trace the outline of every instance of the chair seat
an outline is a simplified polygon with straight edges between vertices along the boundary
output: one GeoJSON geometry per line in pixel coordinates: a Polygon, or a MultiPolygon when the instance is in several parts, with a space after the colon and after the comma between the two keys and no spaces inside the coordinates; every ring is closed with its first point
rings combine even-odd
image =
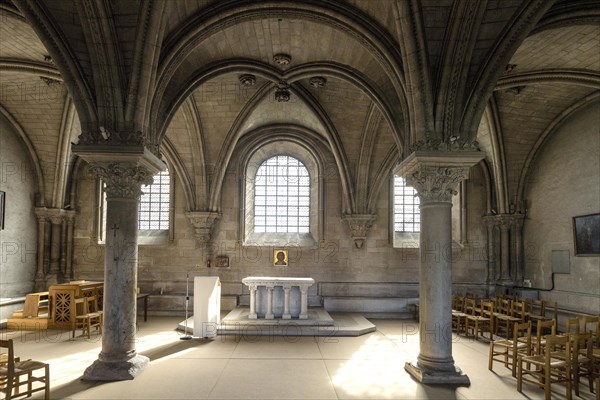
{"type": "Polygon", "coordinates": [[[27,372],[28,371],[37,369],[42,368],[44,368],[46,364],[42,362],[30,360],[24,360],[26,361],[15,362],[15,371],[27,372]]]}
{"type": "Polygon", "coordinates": [[[489,317],[479,316],[468,315],[467,318],[470,320],[487,321],[491,320],[490,319],[489,317]]]}
{"type": "Polygon", "coordinates": [[[80,315],[76,316],[76,319],[84,320],[90,318],[94,318],[99,317],[103,314],[100,312],[91,312],[93,313],[89,313],[82,315],[80,315]]]}
{"type": "MultiPolygon", "coordinates": [[[[497,340],[493,342],[494,346],[501,346],[513,348],[513,340],[507,339],[500,339],[502,340],[497,340]]],[[[516,345],[517,349],[524,349],[528,347],[528,344],[523,342],[518,341],[516,345]]]]}
{"type": "MultiPolygon", "coordinates": [[[[520,358],[524,362],[530,363],[536,365],[545,365],[545,359],[544,355],[535,355],[533,356],[528,356],[520,358]]],[[[551,368],[558,368],[563,367],[567,364],[565,360],[560,358],[551,357],[550,364],[551,368]]]]}

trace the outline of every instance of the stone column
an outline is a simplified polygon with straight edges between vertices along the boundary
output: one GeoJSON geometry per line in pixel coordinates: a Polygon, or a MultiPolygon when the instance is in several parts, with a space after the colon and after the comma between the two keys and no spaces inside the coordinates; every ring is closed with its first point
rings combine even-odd
{"type": "Polygon", "coordinates": [[[307,294],[308,292],[308,287],[304,285],[300,285],[299,287],[301,294],[301,311],[300,309],[299,319],[308,319],[308,310],[307,312],[308,304],[307,294]]]}
{"type": "Polygon", "coordinates": [[[514,260],[514,272],[513,277],[516,282],[522,283],[524,276],[523,247],[523,239],[522,234],[525,215],[520,213],[512,214],[512,218],[511,231],[513,240],[514,252],[514,257],[511,258],[514,260]]]}
{"type": "Polygon", "coordinates": [[[63,218],[60,214],[60,210],[56,209],[51,209],[49,215],[51,224],[50,255],[50,268],[46,280],[48,285],[59,283],[60,267],[61,245],[61,239],[63,218]]]}
{"type": "Polygon", "coordinates": [[[290,308],[290,296],[291,286],[289,285],[285,285],[283,286],[284,294],[284,309],[282,317],[282,319],[291,319],[290,308]]]}
{"type": "Polygon", "coordinates": [[[70,281],[74,279],[73,251],[74,241],[74,231],[75,211],[67,211],[67,227],[66,260],[66,274],[70,281]]]}
{"type": "Polygon", "coordinates": [[[257,288],[254,284],[249,286],[250,296],[250,305],[249,318],[252,319],[257,319],[256,306],[256,296],[257,288]]]}
{"type": "Polygon", "coordinates": [[[483,222],[485,223],[487,232],[487,252],[488,264],[486,282],[488,286],[488,292],[490,289],[489,285],[495,284],[497,277],[497,254],[496,247],[495,228],[497,224],[496,221],[495,216],[491,215],[483,216],[483,222]]]}
{"type": "Polygon", "coordinates": [[[60,273],[60,281],[67,281],[69,275],[68,275],[66,267],[67,259],[66,261],[67,253],[67,218],[65,213],[62,217],[61,229],[60,252],[60,261],[59,265],[60,273]]]}
{"type": "Polygon", "coordinates": [[[468,169],[482,159],[480,152],[441,152],[431,151],[425,152],[415,151],[401,163],[399,174],[404,176],[408,185],[414,187],[420,199],[421,224],[420,241],[420,316],[419,320],[420,338],[420,353],[416,361],[406,363],[405,368],[414,378],[425,384],[437,384],[470,385],[470,380],[454,363],[452,355],[452,331],[451,310],[452,288],[452,237],[451,218],[452,196],[456,194],[460,182],[468,177],[468,169]]]}
{"type": "Polygon", "coordinates": [[[136,353],[135,345],[136,325],[137,252],[138,228],[138,210],[142,184],[151,184],[153,175],[147,168],[131,163],[98,163],[90,165],[90,172],[100,177],[106,184],[106,223],[104,293],[104,326],[102,340],[102,349],[98,359],[84,372],[83,380],[122,380],[133,379],[147,364],[149,359],[136,353]]]}
{"type": "Polygon", "coordinates": [[[502,284],[505,283],[511,284],[512,282],[510,271],[510,230],[511,222],[507,215],[499,215],[500,241],[500,264],[501,270],[499,282],[502,284]]]}
{"type": "Polygon", "coordinates": [[[270,285],[272,286],[266,286],[267,296],[266,308],[265,319],[274,319],[273,308],[273,294],[274,286],[270,285]]]}
{"type": "Polygon", "coordinates": [[[35,211],[38,223],[37,257],[37,265],[35,279],[35,290],[39,292],[47,290],[45,275],[44,265],[45,259],[45,242],[46,220],[46,208],[36,208],[35,211]]]}

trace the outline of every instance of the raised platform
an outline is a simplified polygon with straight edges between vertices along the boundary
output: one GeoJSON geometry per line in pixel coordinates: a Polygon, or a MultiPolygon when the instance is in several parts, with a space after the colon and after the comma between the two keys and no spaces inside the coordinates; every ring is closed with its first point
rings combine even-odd
{"type": "MultiPolygon", "coordinates": [[[[308,309],[308,319],[295,319],[284,320],[280,319],[269,320],[259,319],[248,319],[249,307],[237,307],[222,319],[221,323],[217,328],[217,334],[222,335],[260,336],[267,335],[298,336],[358,336],[375,331],[376,327],[360,314],[350,313],[338,313],[330,314],[323,308],[317,307],[308,309]]],[[[187,323],[187,332],[192,335],[193,329],[193,317],[189,317],[187,323]]],[[[185,331],[185,320],[178,324],[177,330],[185,331]]]]}

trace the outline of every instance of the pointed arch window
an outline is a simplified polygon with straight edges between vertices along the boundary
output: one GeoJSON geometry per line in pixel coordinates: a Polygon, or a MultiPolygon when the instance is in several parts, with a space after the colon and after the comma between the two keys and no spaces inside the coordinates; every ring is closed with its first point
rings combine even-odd
{"type": "Polygon", "coordinates": [[[394,231],[404,233],[413,233],[420,232],[420,202],[415,189],[409,186],[407,186],[404,178],[400,176],[394,176],[394,231]]]}
{"type": "Polygon", "coordinates": [[[168,169],[155,175],[152,184],[142,186],[142,194],[138,211],[138,230],[168,230],[170,225],[169,211],[170,205],[170,177],[168,169]]]}
{"type": "Polygon", "coordinates": [[[309,171],[300,160],[288,155],[276,155],[263,162],[257,170],[254,182],[254,233],[308,233],[310,229],[310,194],[311,188],[309,171]]]}
{"type": "MultiPolygon", "coordinates": [[[[138,210],[138,244],[143,245],[151,245],[166,244],[173,240],[173,233],[170,228],[173,222],[172,204],[173,202],[174,183],[168,169],[164,171],[160,172],[153,177],[153,183],[150,185],[145,185],[141,187],[142,193],[138,210]]],[[[105,239],[106,211],[106,184],[100,180],[100,189],[97,230],[99,243],[103,243],[105,239]]]]}

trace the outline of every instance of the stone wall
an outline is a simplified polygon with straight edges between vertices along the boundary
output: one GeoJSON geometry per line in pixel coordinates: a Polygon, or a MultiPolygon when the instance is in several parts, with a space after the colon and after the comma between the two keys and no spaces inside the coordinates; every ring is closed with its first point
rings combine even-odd
{"type": "MultiPolygon", "coordinates": [[[[366,312],[409,312],[409,304],[418,301],[419,256],[416,248],[394,248],[390,237],[389,186],[384,184],[376,205],[376,220],[362,249],[355,248],[346,222],[342,220],[341,200],[341,186],[339,176],[328,171],[324,184],[324,238],[314,246],[300,247],[289,244],[289,266],[275,268],[272,261],[274,246],[243,246],[243,232],[238,226],[241,203],[239,185],[241,181],[231,167],[225,178],[222,191],[222,217],[214,228],[212,245],[208,248],[199,247],[194,237],[194,231],[185,213],[188,209],[180,182],[176,182],[174,227],[174,241],[165,245],[142,245],[139,249],[139,285],[143,292],[155,294],[150,302],[150,310],[156,313],[164,313],[169,309],[181,309],[184,299],[186,274],[189,270],[192,275],[219,275],[222,282],[224,296],[235,296],[242,305],[247,302],[248,291],[241,283],[242,278],[249,276],[310,276],[318,282],[309,291],[310,305],[317,305],[323,302],[323,296],[331,296],[329,304],[339,310],[356,310],[355,305],[360,304],[366,312]],[[229,256],[229,268],[215,267],[215,256],[229,256]],[[211,268],[206,266],[210,256],[211,268]]],[[[454,261],[453,272],[456,292],[486,292],[487,267],[485,230],[480,219],[485,212],[485,191],[480,171],[475,167],[468,182],[468,242],[460,243],[457,237],[452,249],[434,249],[440,257],[452,256],[454,261]]],[[[78,211],[75,245],[75,267],[77,279],[103,279],[103,246],[98,244],[93,232],[96,215],[95,183],[85,172],[80,183],[77,206],[78,211]]],[[[459,209],[453,213],[456,224],[460,217],[459,209]]]]}
{"type": "Polygon", "coordinates": [[[524,226],[525,250],[525,279],[531,279],[534,287],[551,288],[552,258],[552,250],[567,250],[570,256],[570,274],[555,274],[555,287],[553,291],[540,292],[541,298],[559,302],[559,307],[597,314],[600,307],[600,256],[587,257],[574,255],[574,246],[572,217],[600,212],[600,136],[599,127],[600,103],[595,103],[575,113],[549,137],[536,160],[525,195],[529,207],[524,226]]]}
{"type": "MultiPolygon", "coordinates": [[[[23,144],[12,126],[0,114],[0,191],[6,192],[5,207],[5,227],[0,232],[0,298],[9,298],[20,297],[33,290],[37,258],[37,225],[34,213],[36,186],[34,175],[34,168],[23,144]]],[[[4,319],[6,315],[0,315],[0,319],[4,319]]]]}

